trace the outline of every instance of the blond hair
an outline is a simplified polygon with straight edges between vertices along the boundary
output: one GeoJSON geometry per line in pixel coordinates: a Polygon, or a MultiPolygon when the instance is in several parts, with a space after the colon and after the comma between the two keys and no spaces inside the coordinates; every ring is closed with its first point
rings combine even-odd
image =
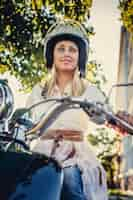
{"type": "MultiPolygon", "coordinates": [[[[78,67],[75,68],[77,69],[75,69],[73,78],[72,83],[72,96],[78,96],[82,95],[83,91],[84,93],[85,87],[82,77],[81,79],[80,77],[80,73],[79,75],[78,67]]],[[[47,96],[51,96],[52,89],[53,89],[57,82],[56,83],[57,79],[57,72],[55,66],[54,68],[54,64],[52,68],[52,69],[43,83],[43,90],[45,93],[47,89],[47,96]]]]}

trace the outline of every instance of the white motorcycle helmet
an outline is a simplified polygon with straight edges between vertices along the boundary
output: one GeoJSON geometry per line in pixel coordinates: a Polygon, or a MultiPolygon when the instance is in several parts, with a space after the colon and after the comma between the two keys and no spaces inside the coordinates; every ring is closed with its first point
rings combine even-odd
{"type": "Polygon", "coordinates": [[[61,21],[56,23],[51,26],[46,35],[44,41],[44,57],[46,61],[46,65],[48,69],[50,69],[52,68],[53,60],[53,51],[56,43],[63,40],[68,40],[72,41],[78,46],[79,50],[79,62],[78,64],[81,77],[85,77],[86,65],[88,59],[89,47],[89,39],[87,33],[84,28],[81,24],[75,21],[66,19],[66,20],[61,21]]]}

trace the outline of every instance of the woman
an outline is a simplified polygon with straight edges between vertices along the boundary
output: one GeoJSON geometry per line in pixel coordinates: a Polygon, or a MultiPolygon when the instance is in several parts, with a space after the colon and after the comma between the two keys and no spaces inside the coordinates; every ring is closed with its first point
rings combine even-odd
{"type": "MultiPolygon", "coordinates": [[[[45,135],[50,136],[58,133],[58,136],[61,137],[60,141],[54,149],[54,140],[50,139],[44,140],[43,136],[39,138],[31,144],[31,150],[54,156],[61,164],[64,170],[64,179],[62,197],[63,200],[107,200],[106,181],[104,169],[103,169],[89,145],[84,139],[84,136],[90,124],[87,114],[81,109],[75,109],[71,108],[62,112],[56,119],[49,124],[51,125],[44,130],[45,135]]],[[[85,68],[88,57],[89,43],[87,35],[82,26],[76,22],[69,20],[64,20],[64,21],[56,24],[48,31],[44,43],[44,55],[47,67],[50,71],[50,77],[44,83],[40,83],[35,86],[29,99],[27,105],[29,106],[42,100],[47,97],[74,96],[79,96],[83,95],[85,97],[87,93],[87,98],[93,101],[103,101],[104,99],[100,91],[83,78],[85,75],[85,68]]],[[[47,103],[39,108],[33,110],[32,115],[36,121],[40,118],[43,112],[48,110],[57,103],[47,103]]],[[[91,119],[100,124],[101,119],[96,116],[91,119]]]]}

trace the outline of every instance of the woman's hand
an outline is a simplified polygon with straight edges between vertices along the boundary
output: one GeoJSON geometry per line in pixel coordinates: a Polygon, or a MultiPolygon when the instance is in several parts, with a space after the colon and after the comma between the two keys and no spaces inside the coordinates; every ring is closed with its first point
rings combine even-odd
{"type": "MultiPolygon", "coordinates": [[[[133,126],[133,115],[131,115],[124,111],[118,111],[116,115],[116,116],[125,121],[131,125],[133,126]]],[[[127,134],[127,130],[126,132],[124,128],[121,124],[117,123],[116,125],[113,125],[107,122],[107,125],[106,123],[107,127],[112,128],[123,135],[126,135],[127,134]]]]}
{"type": "Polygon", "coordinates": [[[122,119],[128,123],[133,126],[133,115],[126,113],[128,112],[122,111],[118,111],[116,115],[117,116],[121,119],[122,119]]]}

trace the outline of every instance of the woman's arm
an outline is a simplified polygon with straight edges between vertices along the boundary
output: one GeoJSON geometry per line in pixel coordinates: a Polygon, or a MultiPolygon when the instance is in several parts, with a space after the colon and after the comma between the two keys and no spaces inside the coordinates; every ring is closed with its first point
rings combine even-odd
{"type": "Polygon", "coordinates": [[[116,115],[117,116],[122,119],[129,123],[129,124],[133,126],[133,115],[130,114],[124,111],[118,111],[116,115]]]}
{"type": "MultiPolygon", "coordinates": [[[[42,99],[43,101],[43,97],[41,95],[42,88],[41,88],[40,84],[38,84],[34,86],[28,98],[25,106],[27,107],[25,108],[28,108],[37,103],[41,101],[42,99]]],[[[38,113],[39,115],[38,110],[39,106],[38,108],[35,108],[31,110],[29,114],[30,114],[30,116],[34,121],[38,120],[38,113]]]]}
{"type": "MultiPolygon", "coordinates": [[[[128,123],[132,126],[133,126],[133,115],[126,113],[128,112],[122,111],[118,111],[116,114],[117,117],[123,120],[128,123]]],[[[105,124],[110,128],[112,128],[123,135],[127,135],[127,130],[125,130],[123,126],[118,122],[117,121],[116,125],[113,125],[109,123],[105,124]]]]}

